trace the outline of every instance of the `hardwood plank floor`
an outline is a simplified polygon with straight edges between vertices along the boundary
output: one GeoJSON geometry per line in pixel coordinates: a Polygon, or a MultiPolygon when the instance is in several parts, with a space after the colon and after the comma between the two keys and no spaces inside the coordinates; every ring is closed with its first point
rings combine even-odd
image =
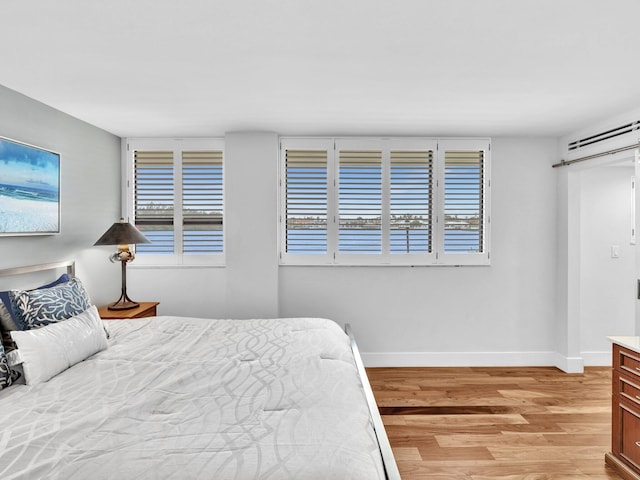
{"type": "Polygon", "coordinates": [[[599,480],[620,478],[603,460],[611,445],[611,367],[587,367],[584,374],[567,374],[553,367],[502,368],[463,367],[459,368],[368,368],[367,372],[403,479],[484,480],[599,480]]]}

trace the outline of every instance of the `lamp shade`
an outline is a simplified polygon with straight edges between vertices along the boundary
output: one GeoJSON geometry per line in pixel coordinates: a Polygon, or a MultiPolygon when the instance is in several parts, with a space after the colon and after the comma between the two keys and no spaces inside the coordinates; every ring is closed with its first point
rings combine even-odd
{"type": "Polygon", "coordinates": [[[139,231],[136,227],[125,221],[121,218],[120,222],[115,223],[95,242],[94,246],[105,245],[115,245],[138,244],[142,244],[151,243],[142,232],[139,231]]]}

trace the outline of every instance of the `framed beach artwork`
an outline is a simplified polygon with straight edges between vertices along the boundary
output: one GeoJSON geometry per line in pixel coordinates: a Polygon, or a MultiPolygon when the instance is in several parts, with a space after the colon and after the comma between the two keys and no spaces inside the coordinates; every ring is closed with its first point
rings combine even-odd
{"type": "Polygon", "coordinates": [[[60,233],[60,154],[5,138],[0,136],[0,235],[41,235],[60,233]]]}

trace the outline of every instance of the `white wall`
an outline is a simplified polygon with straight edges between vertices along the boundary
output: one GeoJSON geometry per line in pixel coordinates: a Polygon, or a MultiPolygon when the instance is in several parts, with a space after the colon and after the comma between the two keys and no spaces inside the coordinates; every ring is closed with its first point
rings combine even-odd
{"type": "MultiPolygon", "coordinates": [[[[226,225],[227,266],[209,268],[138,268],[129,268],[129,294],[133,299],[161,301],[159,313],[208,317],[289,316],[307,315],[330,317],[341,323],[351,322],[368,364],[475,365],[505,364],[510,365],[553,364],[563,345],[556,340],[560,328],[556,322],[556,175],[550,166],[558,160],[556,139],[494,138],[492,144],[492,230],[491,267],[278,267],[277,258],[278,134],[233,132],[226,136],[226,225]]],[[[21,238],[0,238],[3,253],[2,267],[74,258],[96,304],[115,300],[119,293],[119,267],[106,261],[111,249],[91,245],[120,214],[120,142],[116,137],[9,90],[0,87],[0,134],[62,153],[63,213],[62,234],[57,236],[21,238]]]]}
{"type": "MultiPolygon", "coordinates": [[[[628,179],[631,169],[617,177],[613,172],[605,173],[612,164],[629,160],[633,152],[628,150],[615,153],[617,149],[638,144],[638,130],[569,152],[567,146],[570,142],[627,124],[639,117],[640,110],[636,109],[609,118],[558,139],[558,157],[569,161],[588,157],[588,160],[555,169],[557,184],[557,271],[556,348],[558,352],[558,366],[569,372],[581,372],[584,365],[608,365],[611,361],[611,347],[604,337],[611,335],[637,335],[637,326],[640,315],[640,304],[635,298],[635,279],[640,268],[640,255],[628,251],[624,231],[628,226],[630,211],[628,179]],[[610,246],[619,243],[621,247],[620,263],[603,257],[610,254],[610,246]],[[608,285],[596,276],[605,274],[610,279],[608,285]],[[600,221],[605,225],[600,230],[594,225],[600,221]],[[608,155],[600,155],[609,150],[608,155]]],[[[636,194],[636,222],[639,218],[640,197],[636,194]]]]}
{"type": "Polygon", "coordinates": [[[555,215],[555,188],[552,168],[557,148],[555,139],[511,139],[493,138],[492,143],[492,230],[491,267],[309,267],[289,266],[280,268],[280,311],[283,316],[314,315],[330,317],[341,323],[351,322],[364,357],[369,365],[538,364],[553,364],[555,215]]]}
{"type": "Polygon", "coordinates": [[[556,317],[554,329],[554,348],[557,353],[557,365],[564,370],[575,373],[583,372],[584,362],[580,354],[579,320],[580,316],[579,276],[580,266],[580,200],[579,175],[574,174],[570,168],[563,167],[555,169],[557,190],[556,195],[556,266],[555,273],[556,293],[555,297],[556,303],[555,313],[556,317]]]}
{"type": "Polygon", "coordinates": [[[625,166],[607,166],[580,171],[581,198],[580,221],[580,343],[581,355],[587,364],[611,364],[611,346],[606,337],[612,335],[634,335],[635,295],[635,246],[631,245],[631,195],[630,180],[634,173],[633,163],[629,160],[625,166]],[[619,249],[619,258],[612,258],[611,248],[615,244],[619,249]]]}
{"type": "Polygon", "coordinates": [[[216,318],[278,317],[278,252],[277,248],[278,192],[278,135],[271,132],[232,132],[225,135],[225,252],[226,262],[224,267],[196,268],[150,268],[130,263],[128,278],[128,289],[134,299],[159,301],[158,314],[216,318]]]}
{"type": "Polygon", "coordinates": [[[553,364],[555,359],[554,325],[555,313],[555,178],[551,164],[558,160],[556,139],[518,139],[494,138],[492,142],[492,265],[488,267],[403,267],[277,266],[277,226],[278,164],[277,134],[269,133],[236,133],[226,135],[226,225],[227,267],[203,269],[152,269],[131,265],[129,288],[140,300],[160,300],[160,314],[246,318],[250,316],[320,316],[351,323],[368,365],[435,364],[516,365],[553,364]]]}
{"type": "Polygon", "coordinates": [[[93,300],[97,303],[105,303],[115,295],[114,300],[118,296],[120,272],[107,258],[109,253],[102,247],[91,246],[114,221],[118,220],[120,212],[120,139],[115,136],[4,87],[0,86],[0,135],[61,153],[61,233],[57,235],[17,237],[0,237],[0,268],[71,259],[77,259],[77,272],[84,282],[93,300]]]}
{"type": "Polygon", "coordinates": [[[237,318],[278,317],[278,252],[277,248],[278,194],[278,136],[274,133],[239,133],[228,133],[225,137],[225,192],[226,244],[227,316],[237,318]]]}

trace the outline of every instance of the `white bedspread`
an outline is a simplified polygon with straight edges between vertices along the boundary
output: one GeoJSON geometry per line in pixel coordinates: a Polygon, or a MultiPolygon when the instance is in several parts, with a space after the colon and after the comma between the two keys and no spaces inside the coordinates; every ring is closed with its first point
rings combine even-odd
{"type": "Polygon", "coordinates": [[[335,322],[318,319],[210,320],[174,317],[158,317],[125,321],[104,321],[111,335],[108,349],[74,366],[41,385],[30,387],[18,384],[0,392],[0,479],[58,479],[63,480],[126,479],[216,479],[353,479],[372,480],[385,477],[364,397],[351,352],[348,338],[335,322]]]}

